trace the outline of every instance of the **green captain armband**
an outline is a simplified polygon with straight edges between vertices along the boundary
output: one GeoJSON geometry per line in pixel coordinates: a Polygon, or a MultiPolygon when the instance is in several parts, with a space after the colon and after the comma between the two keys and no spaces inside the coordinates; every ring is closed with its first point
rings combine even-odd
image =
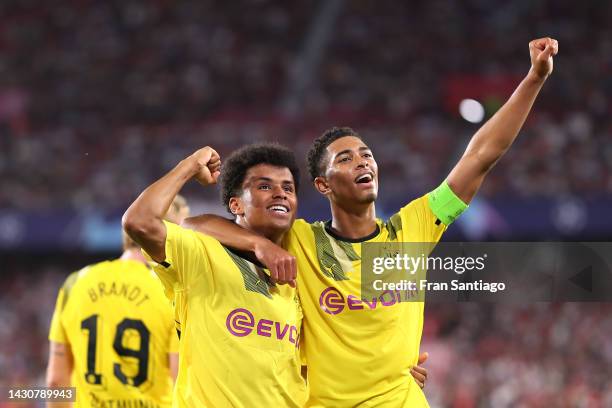
{"type": "Polygon", "coordinates": [[[436,217],[444,224],[448,226],[458,218],[468,207],[450,188],[446,180],[442,184],[428,194],[428,202],[431,210],[436,217]]]}

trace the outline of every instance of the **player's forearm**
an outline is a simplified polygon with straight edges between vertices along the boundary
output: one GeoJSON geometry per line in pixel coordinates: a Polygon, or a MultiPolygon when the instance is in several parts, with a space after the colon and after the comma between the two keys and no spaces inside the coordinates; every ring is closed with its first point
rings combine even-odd
{"type": "Polygon", "coordinates": [[[198,165],[191,155],[182,161],[173,169],[142,192],[140,196],[135,200],[125,213],[122,220],[125,231],[152,256],[164,248],[166,231],[163,223],[163,219],[174,199],[186,182],[193,178],[198,172],[198,165]]]}
{"type": "Polygon", "coordinates": [[[258,234],[244,228],[232,221],[220,216],[205,214],[185,219],[181,225],[185,228],[191,229],[213,237],[223,244],[241,251],[254,252],[264,239],[269,242],[266,238],[258,234]]]}
{"type": "Polygon", "coordinates": [[[558,51],[558,42],[551,38],[546,37],[532,40],[529,44],[531,67],[529,72],[506,103],[473,137],[468,146],[465,153],[451,172],[446,180],[453,193],[464,203],[468,204],[472,199],[480,187],[487,173],[509,148],[517,136],[527,117],[539,92],[547,78],[553,72],[553,57],[558,51]]]}
{"type": "Polygon", "coordinates": [[[59,388],[60,387],[69,387],[71,384],[71,376],[73,368],[73,360],[71,350],[69,346],[65,344],[54,342],[50,342],[50,348],[49,359],[46,376],[46,383],[47,387],[59,388]]]}
{"type": "Polygon", "coordinates": [[[71,373],[69,372],[65,373],[61,373],[56,371],[52,371],[52,370],[48,368],[47,376],[46,381],[46,386],[52,388],[56,388],[69,387],[71,384],[71,373]]]}
{"type": "Polygon", "coordinates": [[[547,77],[540,77],[531,69],[529,73],[522,81],[509,99],[490,120],[485,123],[474,135],[467,148],[464,156],[473,156],[484,171],[489,170],[503,155],[513,143],[524,123],[547,77]]]}
{"type": "Polygon", "coordinates": [[[272,280],[281,284],[288,284],[295,287],[295,281],[297,273],[297,265],[295,257],[267,238],[254,232],[240,226],[234,222],[219,216],[209,215],[202,215],[194,217],[188,218],[181,224],[184,228],[188,228],[211,236],[216,239],[224,245],[242,251],[251,253],[253,257],[269,269],[272,280]]]}

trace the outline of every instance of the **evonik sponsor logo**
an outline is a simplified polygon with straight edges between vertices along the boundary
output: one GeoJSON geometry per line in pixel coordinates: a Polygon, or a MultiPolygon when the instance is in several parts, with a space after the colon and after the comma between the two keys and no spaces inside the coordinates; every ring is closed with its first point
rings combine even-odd
{"type": "Polygon", "coordinates": [[[245,337],[253,333],[258,336],[274,338],[279,341],[289,341],[291,344],[298,345],[298,331],[296,326],[267,319],[256,319],[252,313],[248,309],[242,308],[236,308],[229,313],[226,320],[226,326],[228,330],[233,336],[240,337],[245,337]]]}
{"type": "Polygon", "coordinates": [[[328,287],[322,291],[319,299],[319,303],[322,310],[327,313],[333,315],[339,314],[346,309],[351,310],[373,310],[379,307],[386,307],[393,306],[401,302],[409,300],[417,295],[417,291],[387,290],[381,293],[380,296],[373,297],[370,299],[362,299],[358,296],[350,294],[345,298],[343,294],[337,289],[333,287],[328,287]]]}

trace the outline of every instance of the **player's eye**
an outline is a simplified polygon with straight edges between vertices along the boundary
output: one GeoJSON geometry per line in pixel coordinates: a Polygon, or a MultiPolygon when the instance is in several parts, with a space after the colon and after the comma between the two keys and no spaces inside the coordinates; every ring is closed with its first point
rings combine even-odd
{"type": "Polygon", "coordinates": [[[373,157],[372,153],[364,153],[363,157],[369,158],[373,158],[373,157]]]}
{"type": "Polygon", "coordinates": [[[260,190],[270,190],[271,188],[272,187],[268,184],[261,184],[263,185],[259,185],[258,188],[260,190]]]}
{"type": "Polygon", "coordinates": [[[340,157],[339,162],[347,162],[351,160],[350,156],[345,156],[341,158],[340,157]]]}
{"type": "Polygon", "coordinates": [[[293,187],[289,185],[285,185],[284,187],[283,185],[283,190],[286,192],[292,192],[294,191],[293,187]]]}

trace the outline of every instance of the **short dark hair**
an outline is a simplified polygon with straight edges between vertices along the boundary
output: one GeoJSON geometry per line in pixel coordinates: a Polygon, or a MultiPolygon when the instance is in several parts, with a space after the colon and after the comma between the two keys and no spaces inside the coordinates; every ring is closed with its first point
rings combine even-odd
{"type": "Polygon", "coordinates": [[[322,165],[322,161],[325,156],[327,147],[337,139],[348,136],[353,136],[362,139],[361,136],[350,127],[332,127],[324,132],[321,136],[316,139],[313,144],[308,153],[308,167],[311,178],[314,182],[315,178],[323,175],[324,169],[322,165]]]}
{"type": "Polygon", "coordinates": [[[259,143],[245,146],[231,153],[224,161],[222,165],[220,179],[222,202],[230,213],[229,202],[231,197],[240,196],[242,187],[246,174],[250,168],[260,164],[266,164],[278,167],[287,167],[293,176],[296,193],[298,191],[300,176],[294,153],[286,147],[276,143],[259,143]]]}

